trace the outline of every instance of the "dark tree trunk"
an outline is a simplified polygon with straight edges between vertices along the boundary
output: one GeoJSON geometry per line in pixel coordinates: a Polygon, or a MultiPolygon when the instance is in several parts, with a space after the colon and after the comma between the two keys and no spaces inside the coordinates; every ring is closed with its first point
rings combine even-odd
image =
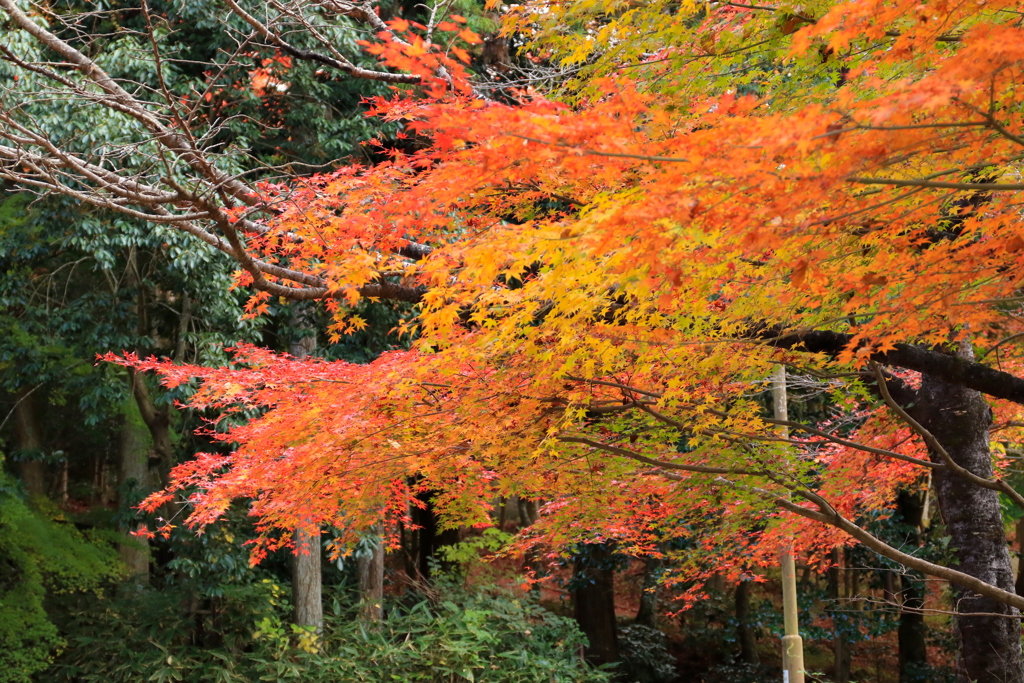
{"type": "Polygon", "coordinates": [[[926,628],[922,611],[924,604],[923,585],[919,578],[907,573],[900,576],[901,583],[902,608],[898,630],[899,663],[900,669],[900,683],[922,683],[930,679],[927,665],[926,628]]]}
{"type": "Polygon", "coordinates": [[[499,517],[497,526],[500,531],[504,532],[507,520],[508,500],[504,495],[499,500],[499,517]]]}
{"type": "Polygon", "coordinates": [[[57,504],[64,507],[68,502],[69,490],[68,491],[69,479],[69,464],[66,457],[60,461],[53,486],[52,495],[57,504]]]}
{"type": "MultiPolygon", "coordinates": [[[[416,534],[415,530],[408,528],[404,520],[399,519],[398,524],[400,550],[399,550],[405,574],[410,578],[417,576],[417,568],[416,559],[417,555],[416,542],[416,534]]],[[[414,512],[411,505],[407,509],[408,518],[411,522],[414,518],[414,512]]]]}
{"type": "Polygon", "coordinates": [[[834,611],[832,618],[835,626],[833,635],[834,683],[850,683],[852,653],[844,629],[849,620],[847,612],[849,606],[845,590],[845,553],[843,548],[838,548],[832,551],[833,566],[828,573],[828,579],[830,596],[834,602],[834,611]]]}
{"type": "MultiPolygon", "coordinates": [[[[295,553],[292,564],[292,595],[294,612],[293,621],[297,626],[312,627],[319,632],[323,625],[323,619],[320,530],[318,528],[308,529],[299,528],[294,531],[295,553]]],[[[292,309],[291,324],[298,330],[305,330],[307,334],[297,337],[290,343],[289,351],[292,356],[302,360],[316,349],[316,336],[307,332],[313,327],[310,321],[310,311],[307,307],[295,304],[292,309]]]]}
{"type": "Polygon", "coordinates": [[[14,410],[15,433],[19,450],[23,451],[22,458],[18,464],[19,475],[30,496],[44,496],[46,492],[46,466],[40,459],[44,443],[34,397],[31,389],[22,389],[17,392],[14,410]]]}
{"type": "Polygon", "coordinates": [[[735,594],[735,615],[737,622],[736,635],[740,650],[740,662],[756,665],[760,663],[759,654],[757,650],[756,634],[750,623],[750,592],[751,582],[747,580],[742,580],[736,585],[735,594]]]}
{"type": "Polygon", "coordinates": [[[644,571],[641,585],[640,604],[634,623],[654,628],[657,615],[658,595],[660,586],[659,582],[663,560],[657,557],[647,557],[644,562],[644,571]]]}
{"type": "Polygon", "coordinates": [[[617,628],[614,604],[614,568],[612,564],[612,553],[608,545],[591,545],[578,555],[574,567],[573,584],[575,588],[573,592],[574,617],[589,643],[584,652],[587,660],[595,664],[613,663],[619,660],[617,628]]]}
{"type": "MultiPolygon", "coordinates": [[[[898,638],[900,677],[900,683],[922,683],[927,680],[928,673],[927,666],[926,629],[922,610],[924,606],[924,594],[921,576],[908,571],[900,575],[900,595],[902,607],[898,630],[898,638]]],[[[907,531],[903,542],[910,547],[919,545],[919,531],[923,516],[924,503],[920,496],[902,490],[898,495],[897,503],[898,521],[905,525],[907,531]]]]}
{"type": "MultiPolygon", "coordinates": [[[[936,470],[933,476],[939,507],[955,553],[957,569],[1008,591],[1014,591],[1014,582],[997,492],[979,487],[950,472],[936,470]]],[[[961,683],[1024,683],[1021,643],[1021,629],[1018,610],[953,585],[953,606],[960,615],[954,618],[954,631],[959,642],[957,663],[958,679],[961,683]]],[[[992,477],[992,465],[989,441],[990,409],[983,397],[977,392],[924,375],[911,414],[930,431],[959,465],[982,477],[992,477]]],[[[937,453],[931,453],[932,460],[941,461],[937,453]]]]}
{"type": "Polygon", "coordinates": [[[1024,596],[1024,518],[1019,518],[1016,523],[1016,536],[1018,551],[1018,568],[1015,585],[1015,592],[1019,595],[1024,596]]]}
{"type": "Polygon", "coordinates": [[[412,521],[417,527],[415,543],[415,568],[421,580],[429,580],[431,572],[431,565],[435,562],[443,569],[451,568],[438,557],[438,550],[443,547],[459,543],[459,529],[441,529],[438,517],[431,500],[436,492],[430,491],[418,494],[417,498],[424,502],[425,507],[421,508],[414,505],[412,512],[412,521]]]}
{"type": "Polygon", "coordinates": [[[187,346],[187,335],[192,321],[191,304],[191,300],[186,291],[181,294],[181,309],[174,355],[173,357],[176,362],[183,362],[187,346]]]}
{"type": "Polygon", "coordinates": [[[379,621],[383,614],[384,549],[379,527],[375,527],[372,531],[378,535],[372,553],[360,557],[357,561],[357,568],[360,596],[360,611],[363,618],[372,621],[379,621]]]}

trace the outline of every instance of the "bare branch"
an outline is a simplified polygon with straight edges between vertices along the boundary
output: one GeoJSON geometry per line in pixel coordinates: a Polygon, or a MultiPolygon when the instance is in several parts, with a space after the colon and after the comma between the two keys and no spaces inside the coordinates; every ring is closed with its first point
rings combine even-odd
{"type": "Polygon", "coordinates": [[[748,486],[720,477],[715,480],[723,485],[755,493],[770,500],[783,509],[816,522],[828,524],[841,530],[880,555],[916,571],[939,578],[1019,610],[1024,608],[1024,597],[1006,591],[965,573],[939,565],[901,551],[887,544],[841,515],[825,500],[809,491],[797,490],[796,494],[812,502],[819,510],[806,508],[772,492],[748,486]]]}
{"type": "MultiPolygon", "coordinates": [[[[339,70],[353,77],[392,83],[417,84],[422,80],[419,76],[411,74],[400,74],[367,70],[357,66],[335,51],[334,57],[294,47],[246,11],[234,0],[224,0],[232,11],[266,39],[286,53],[298,59],[316,62],[339,70]]],[[[312,27],[306,27],[312,31],[312,27]]]]}
{"type": "Polygon", "coordinates": [[[878,381],[879,390],[887,406],[891,409],[920,435],[931,450],[939,456],[947,469],[962,478],[980,487],[1004,493],[1020,508],[1024,510],[1024,498],[1003,480],[991,480],[975,474],[957,463],[935,437],[893,400],[886,385],[885,379],[877,363],[872,362],[871,367],[875,374],[878,381]]]}
{"type": "Polygon", "coordinates": [[[659,460],[647,457],[635,452],[598,442],[585,437],[569,436],[557,436],[558,441],[566,443],[579,443],[600,450],[627,458],[662,469],[675,470],[699,473],[714,474],[752,475],[764,474],[761,472],[745,469],[724,468],[683,464],[659,460]]]}

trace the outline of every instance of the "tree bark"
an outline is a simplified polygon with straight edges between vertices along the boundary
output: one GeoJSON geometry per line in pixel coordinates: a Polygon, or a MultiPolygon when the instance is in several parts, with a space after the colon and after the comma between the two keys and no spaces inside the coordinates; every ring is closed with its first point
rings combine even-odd
{"type": "Polygon", "coordinates": [[[587,660],[595,664],[613,663],[619,660],[618,636],[614,604],[614,569],[612,565],[612,552],[606,544],[588,546],[577,556],[574,567],[573,583],[575,587],[573,593],[574,617],[589,643],[584,652],[587,660]]]}
{"type": "MultiPolygon", "coordinates": [[[[955,556],[955,568],[1005,590],[1014,591],[1014,582],[997,492],[979,487],[947,470],[935,470],[933,477],[938,503],[955,556]]],[[[957,674],[959,683],[1024,683],[1019,610],[953,585],[954,631],[958,641],[957,674]]],[[[983,397],[976,391],[924,375],[911,414],[926,429],[932,433],[956,463],[979,476],[992,477],[992,464],[989,442],[990,409],[983,397]]],[[[929,453],[934,462],[942,462],[938,453],[929,453]]]]}
{"type": "Polygon", "coordinates": [[[654,628],[657,615],[658,595],[660,585],[659,580],[664,560],[658,557],[647,557],[644,562],[644,571],[641,586],[640,603],[634,623],[654,628]]]}
{"type": "Polygon", "coordinates": [[[1024,596],[1024,517],[1017,520],[1015,527],[1018,552],[1018,568],[1015,583],[1015,592],[1019,595],[1024,596]]]}
{"type": "Polygon", "coordinates": [[[736,584],[735,595],[735,615],[737,622],[736,635],[740,648],[740,661],[749,664],[756,665],[760,664],[759,654],[757,650],[756,634],[750,623],[750,592],[751,582],[747,580],[741,580],[736,584]]]}
{"type": "Polygon", "coordinates": [[[360,601],[360,612],[363,618],[370,621],[379,621],[383,615],[384,550],[379,527],[374,527],[371,531],[377,535],[372,553],[359,557],[357,561],[357,570],[359,583],[360,601]]]}
{"type": "Polygon", "coordinates": [[[170,429],[170,410],[168,406],[157,408],[143,377],[129,367],[128,371],[132,394],[143,422],[148,430],[152,441],[151,454],[148,460],[148,467],[162,487],[169,485],[169,476],[173,463],[173,446],[170,429]]]}
{"type": "MultiPolygon", "coordinates": [[[[928,678],[927,662],[926,629],[922,610],[924,606],[924,592],[920,576],[908,570],[899,576],[900,584],[901,611],[898,632],[900,683],[924,683],[928,678]]],[[[909,528],[904,540],[904,544],[916,546],[920,543],[918,530],[921,526],[925,502],[919,496],[902,490],[898,495],[897,508],[899,520],[909,528]]]]}
{"type": "MultiPolygon", "coordinates": [[[[173,464],[173,447],[170,430],[171,413],[170,406],[157,407],[144,378],[132,368],[128,368],[128,375],[131,391],[143,422],[149,431],[152,442],[152,449],[148,467],[154,472],[162,488],[169,484],[169,475],[173,464]]],[[[127,257],[127,282],[135,291],[136,331],[141,339],[153,334],[150,328],[149,306],[150,294],[139,271],[138,256],[134,248],[130,248],[127,257]]],[[[149,350],[137,346],[136,351],[140,358],[149,355],[149,350]]]]}
{"type": "Polygon", "coordinates": [[[69,494],[68,488],[69,482],[69,463],[65,456],[60,462],[53,489],[52,494],[58,505],[63,506],[67,505],[69,494]]]}
{"type": "Polygon", "coordinates": [[[44,442],[32,389],[23,388],[17,392],[14,413],[15,433],[19,450],[23,451],[22,458],[18,464],[18,471],[24,485],[30,496],[44,496],[46,492],[46,466],[38,457],[41,453],[44,442]]]}
{"type": "Polygon", "coordinates": [[[529,500],[519,497],[517,502],[521,528],[525,528],[534,524],[539,520],[539,505],[537,500],[529,500]]]}
{"type": "MultiPolygon", "coordinates": [[[[916,371],[940,381],[975,390],[996,398],[1001,398],[1024,405],[1024,378],[975,362],[973,358],[963,354],[953,355],[911,344],[898,343],[886,352],[875,351],[865,357],[882,365],[894,366],[916,371]]],[[[768,346],[836,356],[849,348],[854,339],[852,335],[832,331],[810,330],[790,333],[779,327],[764,327],[753,329],[751,336],[766,339],[768,346]]]]}
{"type": "Polygon", "coordinates": [[[499,517],[497,526],[499,530],[504,532],[506,524],[509,500],[505,496],[501,496],[499,500],[499,517]]]}
{"type": "Polygon", "coordinates": [[[828,579],[830,596],[834,602],[834,609],[832,617],[834,624],[833,642],[834,676],[835,683],[850,683],[852,653],[843,628],[850,618],[839,611],[847,606],[845,574],[845,553],[843,548],[837,548],[831,552],[833,565],[829,570],[828,579]]]}
{"type": "Polygon", "coordinates": [[[181,310],[177,332],[177,336],[174,355],[174,360],[179,363],[184,361],[187,337],[192,318],[191,307],[191,300],[187,292],[182,292],[181,297],[181,310]]]}
{"type": "Polygon", "coordinates": [[[294,533],[295,553],[292,565],[293,622],[298,626],[314,628],[318,632],[322,629],[323,623],[321,568],[321,546],[319,530],[313,533],[297,528],[294,533]]]}
{"type": "MultiPolygon", "coordinates": [[[[146,438],[146,430],[130,408],[125,411],[120,436],[118,466],[118,491],[121,498],[119,507],[124,511],[152,489],[148,478],[148,461],[149,445],[146,438]]],[[[125,542],[118,545],[119,554],[128,571],[128,578],[137,582],[148,582],[149,574],[149,555],[144,542],[126,535],[125,542]]],[[[139,525],[130,523],[125,531],[134,530],[139,525]]]]}
{"type": "MultiPolygon", "coordinates": [[[[292,565],[292,595],[294,611],[293,621],[297,626],[312,627],[318,632],[322,629],[323,621],[321,561],[321,546],[319,529],[308,530],[300,528],[294,531],[295,554],[292,565]]],[[[316,338],[312,334],[294,338],[289,347],[290,354],[297,359],[305,358],[316,349],[316,338]]],[[[292,326],[298,329],[310,330],[312,327],[306,307],[294,303],[292,310],[292,326]]]]}
{"type": "Polygon", "coordinates": [[[420,579],[427,582],[430,578],[432,564],[436,563],[443,569],[451,568],[447,564],[437,558],[438,550],[442,547],[458,543],[460,539],[459,529],[442,529],[435,509],[431,501],[436,492],[432,491],[418,493],[417,498],[425,503],[425,507],[412,506],[412,522],[417,526],[415,546],[415,569],[420,579]]]}

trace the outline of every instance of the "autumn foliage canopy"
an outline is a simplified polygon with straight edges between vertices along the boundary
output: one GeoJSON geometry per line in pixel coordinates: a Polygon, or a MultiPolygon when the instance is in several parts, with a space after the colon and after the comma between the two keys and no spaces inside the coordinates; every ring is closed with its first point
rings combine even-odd
{"type": "MultiPolygon", "coordinates": [[[[474,88],[462,65],[476,37],[453,18],[431,42],[414,23],[402,22],[365,47],[386,66],[423,79],[372,103],[373,115],[397,122],[421,144],[374,166],[350,166],[285,184],[261,185],[253,202],[230,210],[233,222],[250,225],[246,257],[274,267],[240,269],[237,284],[255,287],[249,310],[257,315],[273,296],[322,299],[334,314],[335,336],[365,325],[352,311],[362,297],[400,299],[416,306],[400,333],[412,344],[366,365],[293,358],[239,346],[230,368],[205,368],[130,357],[121,362],[159,372],[167,385],[200,381],[191,406],[260,414],[218,437],[238,445],[229,455],[202,454],[175,469],[173,485],[146,502],[154,510],[183,491],[190,501],[188,525],[208,525],[238,499],[248,499],[265,535],[256,553],[288,542],[294,528],[332,525],[353,534],[378,522],[400,519],[422,491],[432,491],[448,525],[487,525],[489,505],[499,496],[514,494],[547,502],[530,542],[563,543],[609,538],[636,552],[650,551],[660,539],[691,535],[719,571],[772,562],[781,543],[818,553],[853,540],[842,524],[869,510],[885,513],[900,488],[923,486],[929,467],[923,438],[866,387],[891,371],[913,386],[914,364],[890,371],[878,366],[905,348],[965,349],[1009,377],[1021,363],[1007,338],[1024,333],[1018,312],[1024,257],[1019,198],[1024,147],[1024,27],[1015,1],[858,0],[765,6],[736,3],[573,3],[554,0],[518,6],[505,17],[505,30],[529,37],[531,54],[572,69],[573,79],[554,92],[524,88],[497,100],[474,88]],[[832,423],[782,425],[771,420],[762,397],[777,363],[816,383],[841,410],[832,423]]],[[[996,392],[996,423],[1009,435],[1020,411],[1013,383],[996,392]]]]}

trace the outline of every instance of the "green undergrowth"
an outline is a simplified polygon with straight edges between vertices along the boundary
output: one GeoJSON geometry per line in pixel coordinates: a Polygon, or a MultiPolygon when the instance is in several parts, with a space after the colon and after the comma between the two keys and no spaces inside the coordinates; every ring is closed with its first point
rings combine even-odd
{"type": "Polygon", "coordinates": [[[47,596],[61,596],[94,589],[102,582],[118,575],[121,571],[117,555],[110,542],[99,533],[90,536],[77,530],[60,512],[44,501],[29,503],[11,478],[0,472],[0,680],[4,683],[26,683],[49,666],[54,655],[65,646],[65,641],[45,609],[47,596]]]}
{"type": "Polygon", "coordinates": [[[470,589],[442,581],[426,590],[405,595],[389,604],[382,622],[359,620],[352,605],[327,596],[324,630],[319,636],[288,623],[287,587],[269,580],[229,589],[216,601],[198,610],[183,593],[141,587],[118,598],[85,605],[71,618],[67,650],[44,679],[48,681],[111,682],[207,682],[260,681],[434,683],[462,681],[500,683],[607,683],[611,678],[581,661],[580,653],[584,640],[573,621],[556,615],[520,596],[499,590],[470,589]]]}

